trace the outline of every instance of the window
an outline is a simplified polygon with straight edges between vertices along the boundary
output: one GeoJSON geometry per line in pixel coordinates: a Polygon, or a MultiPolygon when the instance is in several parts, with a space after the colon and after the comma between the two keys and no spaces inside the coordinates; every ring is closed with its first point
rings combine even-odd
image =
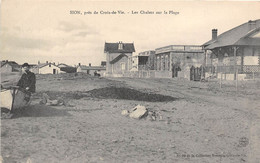
{"type": "Polygon", "coordinates": [[[121,63],[121,69],[123,72],[126,68],[125,63],[121,63]]]}
{"type": "Polygon", "coordinates": [[[165,57],[163,56],[161,56],[161,70],[165,70],[165,57]]]}
{"type": "Polygon", "coordinates": [[[123,49],[123,45],[122,42],[119,42],[118,47],[119,50],[122,50],[123,49]]]}

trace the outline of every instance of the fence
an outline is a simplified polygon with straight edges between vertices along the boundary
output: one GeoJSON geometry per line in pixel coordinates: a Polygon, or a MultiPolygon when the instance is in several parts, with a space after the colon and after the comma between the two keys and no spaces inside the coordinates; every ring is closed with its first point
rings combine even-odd
{"type": "Polygon", "coordinates": [[[206,77],[210,76],[215,76],[224,80],[236,80],[236,76],[240,80],[248,80],[258,78],[260,78],[260,65],[242,65],[244,66],[239,65],[235,66],[234,65],[232,66],[205,66],[206,77]],[[237,75],[236,74],[237,72],[237,75]],[[209,74],[211,75],[208,75],[209,74]]]}
{"type": "Polygon", "coordinates": [[[124,77],[141,78],[171,78],[172,76],[172,72],[170,71],[164,71],[148,70],[141,70],[137,71],[131,71],[125,72],[118,74],[120,73],[114,74],[105,74],[106,77],[124,77]]]}
{"type": "MultiPolygon", "coordinates": [[[[214,67],[216,66],[204,66],[196,67],[192,66],[188,71],[184,73],[189,73],[189,75],[188,79],[194,81],[198,81],[206,79],[213,79],[215,78],[223,80],[236,80],[237,77],[239,81],[240,80],[249,80],[253,79],[260,78],[260,66],[258,65],[246,65],[242,66],[220,66],[214,67]]],[[[129,71],[118,74],[106,74],[106,76],[115,77],[123,77],[144,78],[172,78],[172,72],[170,71],[145,70],[144,70],[141,70],[137,71],[129,71]]],[[[183,71],[178,72],[181,74],[182,72],[183,71]]]]}

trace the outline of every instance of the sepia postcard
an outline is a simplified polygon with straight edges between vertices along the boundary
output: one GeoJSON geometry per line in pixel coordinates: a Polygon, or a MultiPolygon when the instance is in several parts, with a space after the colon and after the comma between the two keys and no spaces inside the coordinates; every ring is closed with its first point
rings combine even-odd
{"type": "Polygon", "coordinates": [[[260,163],[260,11],[260,1],[126,1],[40,0],[1,0],[0,18],[1,104],[1,124],[0,163],[80,162],[103,162],[107,163],[122,162],[213,163],[260,163]]]}

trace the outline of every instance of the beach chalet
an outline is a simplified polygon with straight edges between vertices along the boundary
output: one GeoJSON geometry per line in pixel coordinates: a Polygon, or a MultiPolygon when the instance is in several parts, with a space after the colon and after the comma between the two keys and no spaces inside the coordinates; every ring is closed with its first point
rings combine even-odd
{"type": "Polygon", "coordinates": [[[126,72],[130,70],[131,58],[134,52],[135,52],[135,48],[133,43],[124,43],[121,41],[117,42],[119,43],[105,43],[104,52],[106,55],[106,75],[121,76],[126,72]]]}
{"type": "Polygon", "coordinates": [[[154,70],[155,68],[155,51],[153,50],[148,51],[140,52],[138,55],[138,70],[154,70]]]}
{"type": "Polygon", "coordinates": [[[212,29],[212,39],[209,41],[203,44],[205,51],[206,64],[207,70],[206,76],[215,75],[219,78],[222,78],[228,80],[234,80],[237,78],[240,80],[246,79],[248,75],[251,75],[255,73],[260,74],[260,19],[257,20],[251,21],[251,20],[245,23],[227,31],[223,33],[218,36],[217,33],[217,29],[212,29]]]}
{"type": "Polygon", "coordinates": [[[54,64],[56,63],[53,63],[46,61],[46,63],[40,63],[37,65],[32,67],[31,70],[33,72],[37,74],[56,74],[63,73],[57,65],[54,64]]]}
{"type": "Polygon", "coordinates": [[[190,79],[190,69],[193,65],[195,67],[199,67],[203,64],[204,58],[204,53],[201,46],[195,45],[169,45],[171,46],[167,46],[155,49],[156,70],[160,72],[160,76],[166,78],[180,77],[190,79]]]}
{"type": "Polygon", "coordinates": [[[17,62],[5,60],[3,61],[1,61],[1,73],[4,73],[17,72],[21,71],[21,66],[16,63],[17,62]]]}
{"type": "Polygon", "coordinates": [[[102,77],[106,71],[106,67],[102,66],[91,66],[91,64],[88,65],[90,66],[80,65],[80,63],[77,67],[77,72],[81,72],[89,74],[93,76],[96,74],[94,73],[100,74],[102,77]]]}

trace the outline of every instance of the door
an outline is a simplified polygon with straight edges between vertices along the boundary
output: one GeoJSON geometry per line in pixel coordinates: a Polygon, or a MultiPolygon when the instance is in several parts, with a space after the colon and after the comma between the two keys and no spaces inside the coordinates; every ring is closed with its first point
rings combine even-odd
{"type": "Polygon", "coordinates": [[[201,69],[198,67],[195,68],[193,65],[190,69],[190,80],[196,81],[200,81],[201,79],[201,69]]]}
{"type": "Polygon", "coordinates": [[[53,69],[53,74],[56,74],[56,69],[53,69]]]}
{"type": "Polygon", "coordinates": [[[182,71],[181,70],[178,64],[172,64],[172,78],[177,77],[178,77],[178,71],[182,71]]]}

